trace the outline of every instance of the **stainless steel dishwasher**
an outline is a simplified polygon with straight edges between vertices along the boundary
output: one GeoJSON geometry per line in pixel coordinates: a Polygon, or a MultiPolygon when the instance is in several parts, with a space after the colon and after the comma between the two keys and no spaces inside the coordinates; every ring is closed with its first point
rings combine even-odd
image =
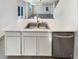
{"type": "Polygon", "coordinates": [[[54,32],[53,34],[52,47],[52,51],[53,57],[62,57],[69,58],[73,58],[74,46],[74,33],[72,32],[54,32]]]}

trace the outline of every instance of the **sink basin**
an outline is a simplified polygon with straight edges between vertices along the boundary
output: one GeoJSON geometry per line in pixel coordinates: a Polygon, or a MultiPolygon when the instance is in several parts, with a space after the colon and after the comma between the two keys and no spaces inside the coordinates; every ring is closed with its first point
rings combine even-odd
{"type": "Polygon", "coordinates": [[[26,29],[49,29],[47,23],[35,23],[31,22],[30,24],[29,22],[25,28],[26,29]]]}
{"type": "Polygon", "coordinates": [[[37,27],[37,23],[28,23],[26,27],[25,26],[25,30],[27,28],[31,29],[35,28],[39,28],[37,27]]]}
{"type": "Polygon", "coordinates": [[[38,26],[40,28],[45,29],[49,29],[47,23],[39,23],[38,26]]]}

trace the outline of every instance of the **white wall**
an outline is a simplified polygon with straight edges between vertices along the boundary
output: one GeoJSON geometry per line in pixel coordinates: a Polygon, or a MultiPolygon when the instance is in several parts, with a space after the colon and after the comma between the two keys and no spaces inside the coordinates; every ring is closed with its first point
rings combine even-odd
{"type": "Polygon", "coordinates": [[[0,29],[1,29],[7,26],[14,26],[16,24],[17,18],[17,0],[0,0],[0,29]]]}
{"type": "MultiPolygon", "coordinates": [[[[78,11],[77,6],[77,0],[60,0],[57,6],[54,10],[54,14],[55,18],[59,20],[64,24],[66,24],[72,28],[73,28],[77,29],[78,27],[77,26],[78,22],[77,24],[78,20],[78,18],[77,11],[78,11]]],[[[62,25],[65,27],[67,26],[62,25]]]]}
{"type": "Polygon", "coordinates": [[[33,11],[34,13],[32,14],[53,14],[53,4],[51,5],[34,5],[33,7],[33,11]],[[48,7],[49,9],[49,11],[45,11],[47,10],[44,8],[48,7]]]}

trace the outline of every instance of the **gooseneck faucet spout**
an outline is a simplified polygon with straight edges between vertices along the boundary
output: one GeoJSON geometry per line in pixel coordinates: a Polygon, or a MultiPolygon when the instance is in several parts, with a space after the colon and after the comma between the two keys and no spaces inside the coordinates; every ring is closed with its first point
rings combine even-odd
{"type": "Polygon", "coordinates": [[[37,16],[37,27],[39,27],[39,21],[37,16]]]}

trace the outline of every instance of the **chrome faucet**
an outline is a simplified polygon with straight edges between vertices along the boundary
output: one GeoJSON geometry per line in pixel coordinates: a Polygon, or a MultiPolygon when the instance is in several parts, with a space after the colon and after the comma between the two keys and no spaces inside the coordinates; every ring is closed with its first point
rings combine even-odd
{"type": "Polygon", "coordinates": [[[37,26],[39,29],[39,21],[37,16],[37,26]]]}
{"type": "Polygon", "coordinates": [[[37,18],[37,23],[39,23],[38,16],[37,18]]]}

